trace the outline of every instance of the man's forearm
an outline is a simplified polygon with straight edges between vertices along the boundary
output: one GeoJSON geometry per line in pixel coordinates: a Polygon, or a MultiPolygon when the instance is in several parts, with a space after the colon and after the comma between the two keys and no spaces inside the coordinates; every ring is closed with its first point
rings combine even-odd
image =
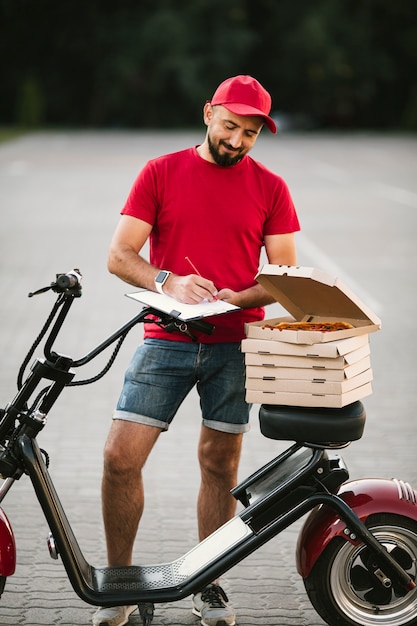
{"type": "Polygon", "coordinates": [[[110,251],[108,259],[108,269],[110,273],[114,274],[127,283],[136,287],[154,290],[154,280],[157,269],[145,260],[145,259],[129,248],[124,250],[119,248],[117,251],[110,251]]]}

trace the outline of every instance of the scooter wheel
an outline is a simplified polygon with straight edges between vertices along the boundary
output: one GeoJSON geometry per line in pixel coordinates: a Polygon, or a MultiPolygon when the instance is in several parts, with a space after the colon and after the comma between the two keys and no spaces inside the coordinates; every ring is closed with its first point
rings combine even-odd
{"type": "MultiPolygon", "coordinates": [[[[315,564],[308,578],[303,581],[310,600],[317,613],[331,626],[417,626],[417,587],[409,591],[398,585],[394,584],[389,586],[374,575],[375,566],[368,549],[364,544],[354,545],[339,536],[330,542],[315,564]]],[[[415,582],[417,577],[417,522],[405,517],[388,514],[377,514],[367,519],[367,525],[374,535],[405,570],[415,582]]]]}

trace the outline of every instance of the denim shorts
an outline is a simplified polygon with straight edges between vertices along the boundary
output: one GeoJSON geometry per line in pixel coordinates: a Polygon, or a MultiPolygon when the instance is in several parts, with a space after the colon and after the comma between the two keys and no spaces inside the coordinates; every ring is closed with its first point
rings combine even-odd
{"type": "Polygon", "coordinates": [[[245,374],[244,357],[238,343],[198,344],[148,338],[137,349],[125,374],[124,385],[113,418],[151,425],[166,430],[186,396],[195,385],[199,395],[203,424],[209,428],[230,433],[242,433],[249,430],[249,413],[251,406],[245,402],[245,374]]]}

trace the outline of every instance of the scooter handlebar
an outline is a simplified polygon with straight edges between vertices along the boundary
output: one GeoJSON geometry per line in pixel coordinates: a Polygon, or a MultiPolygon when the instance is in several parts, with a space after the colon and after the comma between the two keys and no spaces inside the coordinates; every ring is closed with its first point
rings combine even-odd
{"type": "Polygon", "coordinates": [[[57,293],[65,293],[77,296],[81,296],[81,284],[82,276],[79,269],[74,269],[72,272],[56,274],[56,280],[49,285],[33,292],[29,292],[28,297],[32,297],[36,295],[42,294],[50,290],[51,290],[57,293]]]}
{"type": "Polygon", "coordinates": [[[61,292],[70,289],[81,287],[81,281],[82,277],[80,272],[77,268],[71,272],[64,274],[57,274],[55,283],[51,283],[51,288],[55,291],[61,292]]]}

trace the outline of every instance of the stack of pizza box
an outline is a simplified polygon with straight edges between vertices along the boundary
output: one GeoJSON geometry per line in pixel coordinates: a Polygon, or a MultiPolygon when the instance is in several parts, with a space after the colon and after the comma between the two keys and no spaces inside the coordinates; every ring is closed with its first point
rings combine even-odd
{"type": "Polygon", "coordinates": [[[245,354],[246,372],[246,401],[251,403],[314,407],[327,407],[340,408],[372,394],[372,376],[369,335],[380,328],[382,322],[339,279],[315,268],[269,265],[265,265],[256,278],[292,316],[246,324],[246,338],[242,342],[242,350],[245,354]],[[276,326],[286,321],[325,323],[344,322],[348,327],[342,330],[331,331],[303,330],[281,330],[276,326]]]}

